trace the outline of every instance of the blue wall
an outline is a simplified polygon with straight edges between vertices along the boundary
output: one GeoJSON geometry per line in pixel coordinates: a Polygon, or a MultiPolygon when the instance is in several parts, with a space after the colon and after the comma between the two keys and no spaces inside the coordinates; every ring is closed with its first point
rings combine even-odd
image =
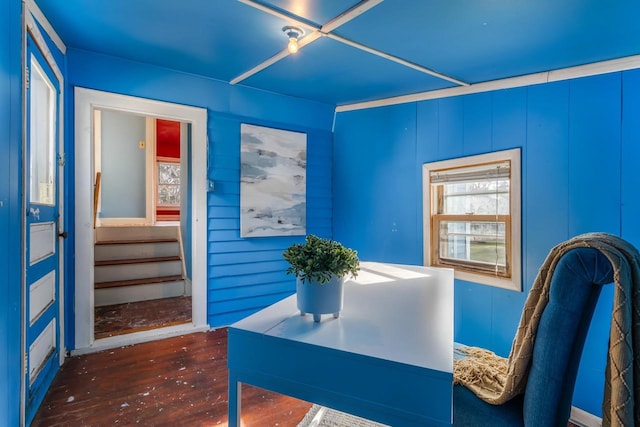
{"type": "MultiPolygon", "coordinates": [[[[208,112],[209,165],[208,176],[215,181],[215,191],[208,193],[208,321],[211,326],[227,325],[292,293],[295,287],[294,279],[284,274],[286,265],[281,256],[282,251],[292,243],[301,241],[302,237],[257,238],[241,239],[239,232],[240,130],[241,122],[306,132],[308,148],[307,191],[308,203],[308,232],[331,237],[332,204],[331,195],[331,168],[333,107],[327,105],[261,91],[126,60],[70,49],[67,53],[68,85],[88,88],[206,108],[208,112]]],[[[71,106],[66,114],[74,115],[71,106]]]]}
{"type": "Polygon", "coordinates": [[[21,348],[21,241],[20,234],[22,217],[20,185],[21,143],[22,119],[21,108],[21,0],[9,0],[0,2],[0,123],[0,207],[0,294],[0,372],[0,419],[7,425],[18,425],[20,410],[21,348]]]}
{"type": "MultiPolygon", "coordinates": [[[[215,180],[216,190],[209,194],[208,227],[209,231],[208,252],[208,275],[209,279],[208,310],[214,325],[225,325],[254,312],[260,308],[273,303],[292,293],[295,288],[295,280],[284,273],[288,265],[282,258],[282,251],[292,244],[303,240],[299,237],[259,238],[241,239],[239,233],[240,124],[241,119],[216,116],[213,120],[212,132],[210,136],[210,177],[215,180]]],[[[289,124],[285,129],[307,132],[307,233],[331,238],[332,203],[331,196],[331,158],[332,148],[330,131],[289,124]]],[[[247,123],[283,128],[280,124],[248,119],[247,123]]]]}
{"type": "MultiPolygon", "coordinates": [[[[640,247],[640,202],[637,196],[640,177],[637,166],[640,132],[640,69],[555,83],[337,114],[334,139],[334,237],[359,250],[363,259],[421,264],[423,259],[422,236],[422,196],[421,165],[427,162],[517,147],[522,149],[523,232],[522,239],[524,292],[519,293],[461,281],[455,283],[455,340],[489,348],[504,356],[508,354],[524,301],[539,268],[552,246],[583,232],[601,231],[619,235],[640,247]]],[[[613,287],[607,287],[601,296],[584,350],[574,397],[574,405],[600,416],[613,287]]]]}

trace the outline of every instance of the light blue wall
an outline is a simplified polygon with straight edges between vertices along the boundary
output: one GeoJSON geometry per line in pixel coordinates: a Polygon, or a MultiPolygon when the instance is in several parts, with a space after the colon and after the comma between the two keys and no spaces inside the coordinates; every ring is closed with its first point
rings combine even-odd
{"type": "MultiPolygon", "coordinates": [[[[208,301],[208,320],[211,326],[227,325],[292,293],[295,286],[294,279],[285,275],[286,263],[282,260],[281,252],[292,243],[301,241],[302,237],[286,237],[241,239],[239,233],[240,123],[249,123],[308,133],[308,231],[325,236],[331,236],[331,168],[333,107],[327,105],[237,86],[210,79],[116,58],[71,49],[67,51],[68,85],[88,88],[206,108],[208,112],[207,130],[209,145],[208,174],[215,182],[215,190],[208,194],[208,301]]],[[[73,115],[72,105],[66,112],[73,115]]]]}
{"type": "Polygon", "coordinates": [[[0,420],[7,425],[19,425],[21,363],[21,299],[20,295],[21,271],[21,246],[20,234],[22,217],[20,185],[21,143],[22,120],[21,115],[21,0],[0,1],[0,123],[0,207],[0,295],[0,373],[0,420]]]}
{"type": "Polygon", "coordinates": [[[148,147],[141,149],[138,144],[146,139],[146,118],[128,113],[112,111],[101,111],[101,195],[100,218],[144,218],[146,214],[146,151],[148,147]]]}
{"type": "MultiPolygon", "coordinates": [[[[523,234],[522,238],[524,293],[518,293],[460,281],[455,283],[455,338],[460,341],[489,348],[504,356],[508,354],[524,302],[539,267],[553,245],[581,233],[599,231],[618,234],[640,247],[640,202],[637,191],[640,181],[638,168],[640,128],[640,69],[556,83],[337,114],[334,139],[334,237],[359,250],[364,259],[421,264],[423,258],[422,239],[422,198],[421,165],[427,162],[517,147],[522,148],[523,234]]],[[[600,415],[613,288],[607,287],[601,296],[584,350],[574,397],[574,405],[594,414],[600,415]]]]}

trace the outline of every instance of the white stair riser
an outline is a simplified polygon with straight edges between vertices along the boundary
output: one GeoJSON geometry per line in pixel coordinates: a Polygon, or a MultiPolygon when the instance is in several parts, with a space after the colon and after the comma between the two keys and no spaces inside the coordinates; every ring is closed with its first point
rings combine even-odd
{"type": "Polygon", "coordinates": [[[145,227],[141,226],[139,227],[100,227],[96,229],[96,241],[100,242],[105,241],[130,240],[146,240],[161,239],[178,238],[178,227],[170,226],[145,227]]]}
{"type": "Polygon", "coordinates": [[[102,306],[132,302],[175,297],[186,296],[184,281],[180,281],[146,284],[121,287],[108,288],[95,290],[94,301],[95,306],[102,306]]]}
{"type": "Polygon", "coordinates": [[[175,242],[150,242],[130,244],[119,244],[95,245],[95,261],[101,261],[131,259],[152,258],[174,256],[180,256],[180,247],[177,241],[175,242]]]}
{"type": "Polygon", "coordinates": [[[94,280],[97,283],[149,278],[178,275],[182,275],[182,264],[180,260],[174,261],[163,261],[116,265],[96,266],[94,272],[95,276],[94,280]]]}

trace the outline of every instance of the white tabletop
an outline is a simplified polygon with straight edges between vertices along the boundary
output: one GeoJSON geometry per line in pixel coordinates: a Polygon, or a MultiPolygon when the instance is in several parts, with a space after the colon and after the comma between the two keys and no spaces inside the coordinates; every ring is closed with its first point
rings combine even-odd
{"type": "Polygon", "coordinates": [[[345,282],[344,305],[340,318],[336,319],[326,314],[319,323],[313,322],[312,316],[299,316],[294,295],[232,325],[235,328],[300,342],[436,370],[451,374],[453,365],[453,270],[417,266],[361,262],[361,269],[357,279],[345,282]]]}

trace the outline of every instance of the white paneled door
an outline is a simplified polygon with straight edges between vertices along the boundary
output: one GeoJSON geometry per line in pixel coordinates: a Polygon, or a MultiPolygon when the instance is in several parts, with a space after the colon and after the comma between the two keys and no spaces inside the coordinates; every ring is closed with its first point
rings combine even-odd
{"type": "Polygon", "coordinates": [[[59,143],[59,83],[49,65],[30,37],[27,43],[27,132],[24,168],[25,212],[25,320],[25,415],[28,425],[33,418],[59,366],[60,342],[60,288],[58,223],[59,219],[58,169],[59,161],[58,147],[59,143]]]}

